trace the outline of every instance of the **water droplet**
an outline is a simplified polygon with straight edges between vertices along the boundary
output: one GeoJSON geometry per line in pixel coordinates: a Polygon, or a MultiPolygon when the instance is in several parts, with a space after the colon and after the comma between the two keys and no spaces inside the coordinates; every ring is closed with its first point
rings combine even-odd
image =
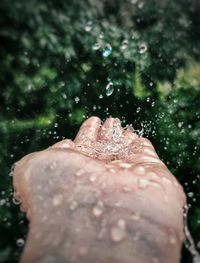
{"type": "Polygon", "coordinates": [[[104,33],[102,31],[99,36],[100,39],[103,39],[104,37],[104,33]]]}
{"type": "Polygon", "coordinates": [[[62,97],[65,99],[67,99],[67,95],[64,93],[62,93],[62,97]]]}
{"type": "Polygon", "coordinates": [[[193,192],[189,192],[187,193],[188,197],[192,198],[193,196],[194,198],[194,193],[193,192]]]}
{"type": "Polygon", "coordinates": [[[90,32],[92,28],[92,21],[88,21],[85,27],[85,31],[88,32],[90,32]]]}
{"type": "Polygon", "coordinates": [[[169,243],[172,245],[176,244],[177,241],[175,235],[171,234],[169,237],[169,243]]]}
{"type": "Polygon", "coordinates": [[[121,168],[128,169],[132,167],[132,164],[128,163],[119,163],[119,165],[121,168]]]}
{"type": "Polygon", "coordinates": [[[51,169],[49,170],[54,170],[56,168],[57,164],[56,162],[52,162],[49,167],[51,169]]]}
{"type": "Polygon", "coordinates": [[[79,104],[77,103],[81,100],[80,99],[77,95],[74,99],[76,104],[79,104]]]}
{"type": "Polygon", "coordinates": [[[128,40],[125,39],[125,41],[124,39],[121,45],[121,49],[124,50],[128,47],[128,40]]]}
{"type": "Polygon", "coordinates": [[[101,93],[99,96],[100,99],[103,99],[103,95],[101,93]]]}
{"type": "Polygon", "coordinates": [[[127,186],[124,186],[123,189],[124,192],[131,192],[133,190],[129,187],[127,186]]]}
{"type": "Polygon", "coordinates": [[[116,170],[113,168],[109,168],[109,172],[114,173],[116,173],[116,170]]]}
{"type": "Polygon", "coordinates": [[[139,107],[136,109],[136,113],[139,113],[141,111],[141,107],[139,107]]]}
{"type": "Polygon", "coordinates": [[[98,217],[101,216],[104,210],[104,206],[103,202],[99,201],[98,201],[96,205],[94,206],[92,211],[94,215],[94,216],[98,217]]]}
{"type": "Polygon", "coordinates": [[[12,200],[13,204],[17,205],[21,204],[21,201],[19,195],[15,192],[14,191],[12,200]]]}
{"type": "Polygon", "coordinates": [[[95,43],[92,47],[93,50],[99,50],[101,47],[100,43],[95,43]]]}
{"type": "Polygon", "coordinates": [[[89,179],[91,183],[92,182],[95,182],[97,177],[96,174],[92,174],[89,179]]]}
{"type": "Polygon", "coordinates": [[[139,188],[144,189],[148,188],[147,187],[150,183],[148,179],[145,179],[143,178],[138,180],[138,184],[139,188]]]}
{"type": "Polygon", "coordinates": [[[116,224],[112,227],[111,232],[111,239],[115,242],[119,242],[125,238],[126,234],[126,223],[124,219],[119,219],[116,224]]]}
{"type": "Polygon", "coordinates": [[[139,47],[139,53],[142,54],[146,52],[147,51],[147,47],[146,43],[141,43],[139,47]]]}
{"type": "Polygon", "coordinates": [[[141,166],[137,167],[134,169],[134,172],[140,175],[144,175],[145,171],[145,168],[141,166]]]}
{"type": "Polygon", "coordinates": [[[70,210],[74,210],[78,207],[78,203],[74,200],[70,203],[69,209],[70,207],[70,210]]]}
{"type": "Polygon", "coordinates": [[[56,195],[53,197],[53,204],[54,206],[58,206],[62,201],[63,200],[63,196],[60,194],[56,195]]]}
{"type": "Polygon", "coordinates": [[[144,4],[144,2],[139,2],[138,4],[138,8],[141,9],[143,8],[144,4]]]}
{"type": "Polygon", "coordinates": [[[22,247],[24,244],[25,243],[24,239],[20,238],[16,240],[16,242],[17,246],[22,247]]]}
{"type": "Polygon", "coordinates": [[[84,174],[84,170],[82,169],[81,169],[76,172],[76,176],[79,177],[83,175],[84,174]]]}
{"type": "Polygon", "coordinates": [[[112,46],[110,44],[106,44],[105,48],[103,50],[102,56],[106,58],[107,57],[112,53],[112,46]]]}
{"type": "Polygon", "coordinates": [[[114,90],[113,83],[111,82],[109,82],[106,87],[106,95],[108,96],[112,95],[112,94],[114,90]]]}
{"type": "Polygon", "coordinates": [[[12,177],[14,173],[14,170],[16,166],[15,162],[11,167],[11,172],[10,170],[9,176],[11,176],[12,177]]]}

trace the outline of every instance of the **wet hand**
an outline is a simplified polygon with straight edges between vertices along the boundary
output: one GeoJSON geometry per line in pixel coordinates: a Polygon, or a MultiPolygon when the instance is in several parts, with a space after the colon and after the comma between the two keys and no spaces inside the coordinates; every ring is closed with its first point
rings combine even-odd
{"type": "Polygon", "coordinates": [[[74,141],[64,140],[41,152],[31,154],[25,157],[17,163],[14,176],[14,183],[17,195],[22,201],[21,207],[27,214],[31,222],[28,242],[22,258],[23,262],[34,262],[33,260],[44,262],[50,256],[52,261],[60,258],[61,262],[87,262],[93,261],[102,263],[107,262],[179,262],[181,245],[183,240],[183,231],[182,208],[185,204],[185,196],[181,187],[177,181],[157,155],[150,141],[137,135],[130,127],[123,129],[118,119],[109,118],[101,126],[101,119],[93,117],[83,123],[74,141]],[[51,254],[52,246],[56,252],[51,254]],[[38,243],[43,250],[38,249],[38,243]],[[166,255],[171,254],[170,258],[166,255]]]}

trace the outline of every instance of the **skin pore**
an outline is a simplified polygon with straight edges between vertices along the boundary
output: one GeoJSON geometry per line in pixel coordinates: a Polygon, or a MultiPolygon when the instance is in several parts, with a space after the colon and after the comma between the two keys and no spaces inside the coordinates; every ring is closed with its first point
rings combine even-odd
{"type": "Polygon", "coordinates": [[[66,139],[43,151],[29,154],[16,163],[13,179],[16,195],[21,201],[21,209],[25,212],[30,221],[28,237],[21,259],[22,263],[36,262],[47,263],[53,262],[82,263],[180,263],[181,248],[184,239],[183,228],[183,208],[186,203],[186,198],[182,187],[157,155],[150,141],[137,135],[131,128],[123,129],[118,118],[108,118],[102,125],[100,119],[92,116],[83,123],[74,141],[66,139]]]}

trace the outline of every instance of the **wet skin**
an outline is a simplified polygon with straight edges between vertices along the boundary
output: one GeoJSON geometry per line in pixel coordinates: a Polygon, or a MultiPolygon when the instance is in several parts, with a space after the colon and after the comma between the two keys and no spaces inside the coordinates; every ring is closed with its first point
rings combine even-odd
{"type": "Polygon", "coordinates": [[[17,196],[21,201],[21,209],[25,211],[30,221],[28,238],[20,262],[28,262],[107,263],[175,263],[180,262],[181,247],[184,239],[183,228],[183,207],[186,203],[185,195],[181,186],[157,155],[150,141],[137,135],[129,129],[122,129],[120,121],[114,118],[109,118],[101,126],[101,120],[96,117],[91,117],[83,123],[74,141],[64,140],[43,151],[30,154],[21,159],[16,165],[13,178],[17,196]]]}

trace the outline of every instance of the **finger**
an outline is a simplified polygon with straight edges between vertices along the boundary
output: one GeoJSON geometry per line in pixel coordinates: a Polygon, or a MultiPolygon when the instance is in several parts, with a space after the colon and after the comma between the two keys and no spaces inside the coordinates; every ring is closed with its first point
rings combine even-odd
{"type": "Polygon", "coordinates": [[[108,141],[111,140],[117,141],[121,139],[122,135],[122,129],[120,120],[117,118],[111,118],[111,117],[107,119],[106,120],[103,124],[100,130],[100,132],[99,139],[102,140],[108,141]]]}
{"type": "Polygon", "coordinates": [[[74,140],[75,143],[78,144],[87,143],[92,141],[93,142],[97,140],[97,138],[99,130],[101,124],[101,120],[97,117],[91,117],[85,121],[80,128],[79,131],[74,140]]]}
{"type": "Polygon", "coordinates": [[[52,148],[74,148],[74,142],[71,141],[73,140],[66,139],[64,140],[63,140],[59,142],[58,142],[55,144],[50,147],[52,148]]]}

